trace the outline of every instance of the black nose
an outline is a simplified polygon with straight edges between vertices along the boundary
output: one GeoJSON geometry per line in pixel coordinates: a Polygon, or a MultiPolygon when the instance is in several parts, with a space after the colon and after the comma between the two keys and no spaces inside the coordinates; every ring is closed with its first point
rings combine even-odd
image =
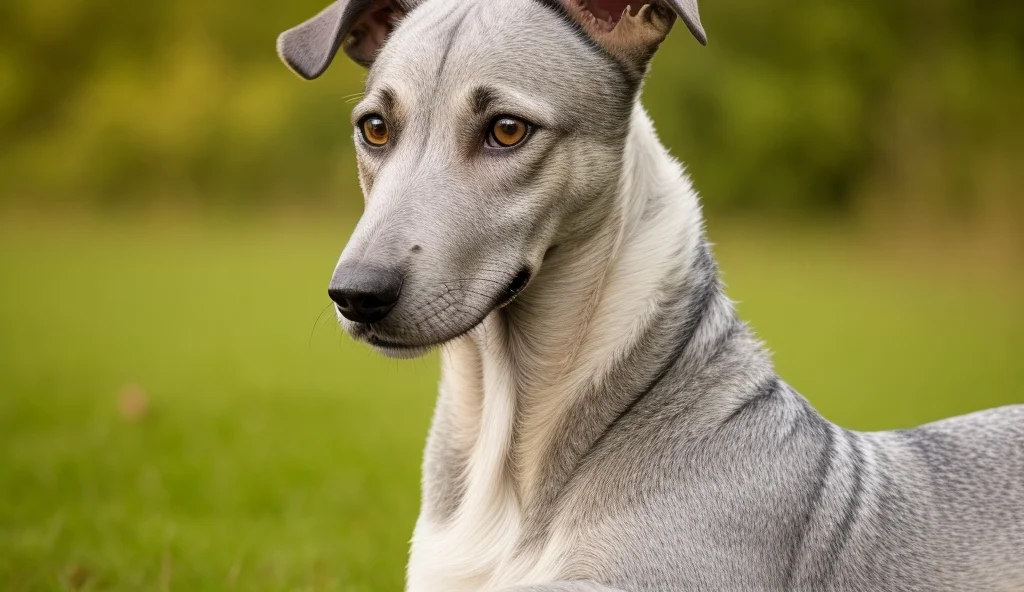
{"type": "Polygon", "coordinates": [[[337,268],[328,291],[329,297],[335,302],[340,313],[350,321],[362,323],[375,323],[385,318],[398,301],[403,281],[402,275],[394,271],[369,267],[350,266],[337,268]]]}

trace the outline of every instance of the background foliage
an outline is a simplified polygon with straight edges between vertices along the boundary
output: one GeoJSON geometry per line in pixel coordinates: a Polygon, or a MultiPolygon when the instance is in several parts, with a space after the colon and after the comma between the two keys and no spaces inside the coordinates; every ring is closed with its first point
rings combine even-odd
{"type": "MultiPolygon", "coordinates": [[[[912,219],[923,212],[964,220],[1004,219],[1008,212],[1020,216],[1020,187],[1024,185],[1024,118],[1019,117],[1024,88],[1024,4],[1011,0],[988,0],[982,4],[957,0],[777,0],[758,2],[719,0],[701,6],[711,45],[703,49],[677,30],[656,59],[645,97],[666,142],[689,166],[712,211],[863,212],[889,217],[900,211],[912,219]]],[[[8,200],[128,203],[162,200],[251,206],[263,202],[330,204],[357,209],[346,98],[361,90],[363,72],[343,59],[315,84],[302,84],[277,61],[273,52],[276,33],[321,9],[322,0],[254,4],[240,0],[128,1],[7,0],[0,7],[0,193],[8,200]]]]}

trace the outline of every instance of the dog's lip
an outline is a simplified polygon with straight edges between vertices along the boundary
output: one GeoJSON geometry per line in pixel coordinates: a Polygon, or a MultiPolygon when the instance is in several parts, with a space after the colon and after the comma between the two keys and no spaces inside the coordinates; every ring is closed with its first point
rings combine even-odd
{"type": "MultiPolygon", "coordinates": [[[[440,347],[458,340],[467,335],[483,324],[490,312],[476,323],[455,335],[439,341],[430,343],[403,343],[383,338],[371,332],[361,335],[352,335],[358,339],[361,340],[374,347],[404,351],[429,350],[436,347],[440,347]]],[[[494,307],[491,312],[500,308],[501,307],[494,307]]]]}
{"type": "Polygon", "coordinates": [[[404,350],[411,350],[428,348],[432,346],[406,344],[381,338],[375,335],[369,335],[364,338],[372,346],[404,350]]]}
{"type": "Polygon", "coordinates": [[[453,342],[467,335],[483,324],[489,315],[507,306],[516,299],[533,279],[534,270],[527,266],[521,268],[509,285],[511,289],[506,290],[501,294],[497,295],[488,312],[476,321],[473,325],[454,335],[435,342],[425,343],[405,343],[381,336],[377,329],[369,324],[357,323],[351,332],[352,336],[374,347],[403,351],[427,350],[453,342]]]}
{"type": "Polygon", "coordinates": [[[371,346],[389,349],[409,351],[422,350],[429,350],[433,348],[442,346],[457,340],[471,332],[484,322],[482,318],[480,321],[464,331],[456,335],[434,343],[427,343],[413,344],[403,343],[382,338],[372,334],[360,338],[371,346]]]}

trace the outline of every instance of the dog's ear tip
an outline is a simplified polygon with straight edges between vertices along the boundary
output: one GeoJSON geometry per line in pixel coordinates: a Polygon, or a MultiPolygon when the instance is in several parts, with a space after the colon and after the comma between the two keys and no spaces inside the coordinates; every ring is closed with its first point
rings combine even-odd
{"type": "Polygon", "coordinates": [[[314,80],[320,76],[320,74],[311,72],[306,72],[302,71],[286,62],[286,64],[291,72],[304,81],[310,81],[314,80]]]}
{"type": "Polygon", "coordinates": [[[707,46],[708,41],[706,33],[698,18],[684,18],[684,24],[696,40],[703,46],[707,46]]]}
{"type": "Polygon", "coordinates": [[[662,0],[667,3],[682,20],[687,28],[697,41],[703,46],[707,46],[707,37],[700,19],[700,17],[697,0],[662,0]]]}
{"type": "Polygon", "coordinates": [[[339,49],[344,49],[345,53],[357,63],[366,67],[371,65],[377,51],[398,20],[423,0],[335,0],[314,17],[280,34],[277,39],[277,52],[287,66],[303,79],[310,80],[320,77],[332,63],[339,49]],[[350,35],[355,28],[359,35],[350,35]]]}
{"type": "Polygon", "coordinates": [[[327,64],[321,65],[306,63],[298,58],[301,51],[291,43],[291,34],[293,30],[283,32],[279,35],[276,41],[276,51],[279,58],[292,72],[302,79],[307,81],[316,79],[326,70],[327,64]]]}

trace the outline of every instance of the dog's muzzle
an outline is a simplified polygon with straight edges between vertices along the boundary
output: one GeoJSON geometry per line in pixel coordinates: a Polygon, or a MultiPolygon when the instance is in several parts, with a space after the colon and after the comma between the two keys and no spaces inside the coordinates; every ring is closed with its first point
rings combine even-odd
{"type": "Polygon", "coordinates": [[[404,278],[398,271],[364,266],[342,266],[336,270],[329,287],[328,294],[331,300],[335,302],[337,309],[344,317],[352,322],[370,324],[383,320],[398,302],[404,278]]]}

